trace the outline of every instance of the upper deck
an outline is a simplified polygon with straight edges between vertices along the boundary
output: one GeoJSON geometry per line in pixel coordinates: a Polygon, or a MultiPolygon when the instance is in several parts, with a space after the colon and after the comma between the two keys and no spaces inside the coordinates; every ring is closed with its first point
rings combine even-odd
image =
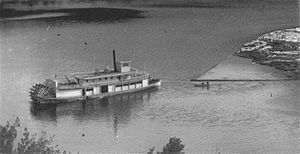
{"type": "Polygon", "coordinates": [[[97,70],[93,72],[82,72],[72,73],[72,76],[77,79],[86,80],[96,79],[103,78],[120,77],[127,75],[132,75],[137,74],[135,75],[141,74],[144,72],[139,72],[138,70],[134,68],[130,68],[130,70],[126,72],[107,71],[105,70],[101,71],[97,71],[97,70]]]}
{"type": "Polygon", "coordinates": [[[107,64],[107,66],[104,70],[100,71],[97,68],[95,71],[91,72],[82,72],[72,73],[70,79],[69,77],[65,75],[64,78],[58,78],[50,79],[46,80],[46,83],[52,87],[54,87],[60,89],[70,89],[83,88],[96,86],[103,85],[115,84],[116,85],[120,84],[124,84],[136,82],[140,82],[144,79],[149,78],[149,74],[147,72],[139,71],[136,69],[131,67],[131,61],[120,61],[115,64],[114,63],[114,68],[112,71],[107,64]]]}
{"type": "Polygon", "coordinates": [[[65,76],[65,78],[58,78],[50,79],[46,80],[49,82],[53,82],[54,85],[55,83],[55,87],[59,89],[73,89],[80,88],[97,86],[102,85],[115,84],[115,85],[135,82],[139,82],[144,79],[149,78],[149,74],[146,72],[136,70],[138,69],[131,68],[131,70],[127,72],[120,72],[108,71],[110,72],[104,71],[84,72],[72,73],[71,76],[72,78],[65,76]]]}

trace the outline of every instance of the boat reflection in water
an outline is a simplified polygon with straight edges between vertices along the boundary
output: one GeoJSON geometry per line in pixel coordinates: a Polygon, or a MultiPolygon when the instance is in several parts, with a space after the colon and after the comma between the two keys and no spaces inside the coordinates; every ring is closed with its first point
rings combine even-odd
{"type": "Polygon", "coordinates": [[[117,132],[120,125],[126,125],[131,119],[133,114],[135,114],[134,116],[138,116],[134,113],[138,113],[140,109],[144,107],[149,102],[152,95],[158,91],[158,88],[149,89],[132,93],[118,95],[107,97],[100,99],[87,100],[83,101],[78,101],[64,104],[48,105],[43,105],[43,106],[32,103],[31,108],[31,114],[34,119],[43,123],[51,123],[55,125],[57,120],[62,119],[62,120],[71,118],[80,123],[87,120],[90,121],[100,122],[107,123],[112,123],[114,131],[114,137],[118,137],[117,132]]]}

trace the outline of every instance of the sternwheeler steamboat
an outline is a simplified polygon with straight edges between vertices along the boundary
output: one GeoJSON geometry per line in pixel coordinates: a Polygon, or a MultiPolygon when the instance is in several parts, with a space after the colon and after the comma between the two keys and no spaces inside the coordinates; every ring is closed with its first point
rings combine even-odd
{"type": "Polygon", "coordinates": [[[131,67],[131,61],[120,61],[116,62],[115,51],[113,51],[113,57],[114,69],[110,71],[109,67],[101,71],[97,70],[97,69],[93,72],[88,72],[72,73],[69,77],[65,75],[65,78],[58,78],[48,79],[42,84],[37,84],[33,86],[30,90],[30,96],[33,102],[39,104],[52,104],[64,102],[68,102],[78,100],[84,100],[90,98],[101,98],[118,94],[133,92],[142,90],[154,87],[158,87],[162,84],[160,79],[154,79],[150,77],[149,73],[142,71],[136,69],[131,67]]]}

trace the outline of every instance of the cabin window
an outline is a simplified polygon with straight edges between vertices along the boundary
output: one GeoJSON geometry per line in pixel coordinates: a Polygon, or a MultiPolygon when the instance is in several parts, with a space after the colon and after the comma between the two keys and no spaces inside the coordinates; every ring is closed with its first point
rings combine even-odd
{"type": "Polygon", "coordinates": [[[99,81],[101,81],[101,78],[99,78],[99,81]]]}
{"type": "Polygon", "coordinates": [[[119,81],[121,78],[121,76],[118,76],[119,81]]]}
{"type": "Polygon", "coordinates": [[[107,77],[105,77],[105,80],[107,80],[107,77]]]}
{"type": "Polygon", "coordinates": [[[124,67],[128,67],[129,65],[129,63],[123,63],[122,66],[124,67]]]}
{"type": "Polygon", "coordinates": [[[85,81],[88,82],[88,80],[85,81]]]}
{"type": "Polygon", "coordinates": [[[116,85],[116,89],[117,88],[121,87],[121,85],[116,85]]]}
{"type": "Polygon", "coordinates": [[[114,79],[114,77],[111,77],[111,79],[114,79]]]}

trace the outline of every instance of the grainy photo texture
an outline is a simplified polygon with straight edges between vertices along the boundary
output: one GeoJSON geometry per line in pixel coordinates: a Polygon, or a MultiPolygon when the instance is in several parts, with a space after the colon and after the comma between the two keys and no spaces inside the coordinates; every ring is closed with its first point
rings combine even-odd
{"type": "Polygon", "coordinates": [[[227,153],[300,153],[299,141],[300,137],[299,121],[300,115],[300,49],[299,0],[0,0],[0,68],[1,72],[0,131],[0,153],[135,153],[158,154],[209,153],[219,154],[227,153]]]}

